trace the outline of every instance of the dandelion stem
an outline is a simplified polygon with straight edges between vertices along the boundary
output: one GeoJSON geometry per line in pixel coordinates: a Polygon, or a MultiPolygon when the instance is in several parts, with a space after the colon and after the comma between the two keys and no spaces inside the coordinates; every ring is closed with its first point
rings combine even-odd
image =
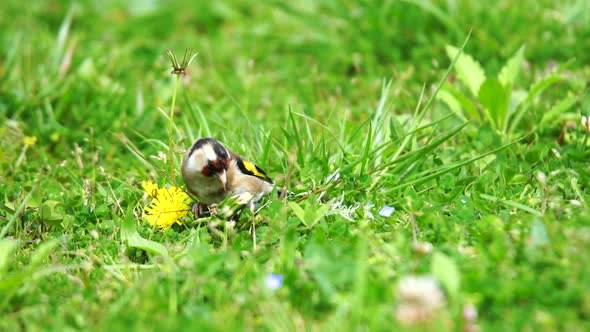
{"type": "Polygon", "coordinates": [[[176,78],[173,92],[171,105],[169,117],[169,126],[168,130],[169,142],[169,156],[168,156],[170,167],[170,175],[172,179],[173,185],[176,186],[175,161],[174,154],[176,150],[176,145],[173,136],[174,112],[178,87],[180,80],[180,75],[176,75],[176,78]]]}
{"type": "Polygon", "coordinates": [[[176,145],[173,137],[174,121],[174,112],[177,92],[181,76],[186,74],[186,69],[191,62],[196,57],[197,53],[193,53],[192,48],[187,48],[181,63],[179,62],[174,53],[170,49],[166,50],[166,53],[172,64],[172,69],[171,74],[176,75],[176,79],[172,99],[169,118],[169,128],[168,132],[169,140],[169,152],[168,156],[170,167],[170,174],[174,186],[176,186],[175,157],[176,145]]]}
{"type": "Polygon", "coordinates": [[[169,306],[169,313],[172,317],[176,317],[178,309],[177,285],[177,281],[176,272],[174,264],[171,262],[170,271],[171,283],[170,287],[169,306]]]}

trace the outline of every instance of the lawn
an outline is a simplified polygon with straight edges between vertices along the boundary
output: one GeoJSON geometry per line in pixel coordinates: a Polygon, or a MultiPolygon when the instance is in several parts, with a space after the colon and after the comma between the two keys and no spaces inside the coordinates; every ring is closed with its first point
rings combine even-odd
{"type": "Polygon", "coordinates": [[[590,4],[584,0],[549,1],[397,0],[343,0],[247,3],[234,0],[188,2],[147,0],[117,1],[8,1],[3,1],[0,18],[0,331],[209,330],[232,331],[590,331],[590,82],[590,4]],[[217,215],[194,219],[189,197],[167,225],[160,225],[148,212],[162,193],[186,188],[179,170],[184,153],[199,137],[214,137],[261,167],[290,194],[283,200],[274,193],[232,219],[217,215]],[[190,64],[174,73],[167,49],[181,61],[188,48],[197,54],[190,64]]]}

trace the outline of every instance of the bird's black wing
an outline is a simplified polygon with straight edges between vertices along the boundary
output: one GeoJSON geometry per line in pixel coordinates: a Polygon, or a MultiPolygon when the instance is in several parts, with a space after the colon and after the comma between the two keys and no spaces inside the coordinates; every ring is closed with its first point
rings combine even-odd
{"type": "Polygon", "coordinates": [[[256,177],[265,181],[272,184],[273,182],[271,178],[259,167],[253,163],[247,160],[239,155],[232,153],[232,155],[236,161],[236,163],[241,172],[248,175],[256,177]]]}

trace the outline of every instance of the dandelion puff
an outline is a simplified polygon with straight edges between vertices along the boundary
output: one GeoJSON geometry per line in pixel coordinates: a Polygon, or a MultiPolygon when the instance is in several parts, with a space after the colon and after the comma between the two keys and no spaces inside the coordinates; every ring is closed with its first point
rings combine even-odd
{"type": "Polygon", "coordinates": [[[179,219],[187,215],[189,208],[188,203],[190,199],[187,194],[178,187],[172,186],[169,188],[160,188],[150,182],[142,183],[143,188],[153,199],[152,204],[144,209],[144,217],[152,226],[156,225],[162,229],[166,229],[170,227],[174,224],[182,224],[179,219]]]}
{"type": "Polygon", "coordinates": [[[399,304],[396,309],[395,316],[399,322],[405,325],[414,325],[418,323],[428,322],[434,318],[437,312],[445,303],[445,297],[438,283],[434,277],[430,276],[406,276],[399,281],[397,289],[397,295],[399,300],[399,304]]]}

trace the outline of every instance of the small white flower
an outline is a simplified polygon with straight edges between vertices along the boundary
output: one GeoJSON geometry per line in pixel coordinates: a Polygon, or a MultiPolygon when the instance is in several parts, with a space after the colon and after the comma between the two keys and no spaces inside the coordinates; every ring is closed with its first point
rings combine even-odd
{"type": "Polygon", "coordinates": [[[282,287],[284,280],[283,276],[279,274],[269,274],[266,278],[265,280],[265,284],[268,289],[273,290],[277,290],[282,287]]]}
{"type": "Polygon", "coordinates": [[[581,120],[581,123],[584,128],[587,132],[590,132],[590,119],[588,118],[589,117],[583,116],[581,120]]]}
{"type": "Polygon", "coordinates": [[[390,206],[385,206],[380,209],[379,214],[380,216],[387,217],[391,216],[395,210],[395,208],[390,206]]]}
{"type": "Polygon", "coordinates": [[[463,308],[462,316],[464,325],[462,331],[469,332],[477,332],[481,330],[479,326],[476,321],[478,316],[477,310],[476,307],[472,304],[465,304],[463,308]]]}
{"type": "Polygon", "coordinates": [[[404,325],[411,325],[422,322],[428,321],[435,317],[437,310],[441,308],[445,302],[445,297],[436,279],[431,276],[405,276],[398,282],[397,293],[399,304],[396,309],[395,314],[396,318],[404,325]]]}
{"type": "Polygon", "coordinates": [[[245,205],[251,202],[253,198],[253,196],[251,193],[247,192],[234,196],[236,197],[236,203],[241,205],[245,205]]]}
{"type": "Polygon", "coordinates": [[[476,321],[478,315],[477,310],[474,305],[470,304],[466,304],[463,308],[463,319],[468,322],[472,322],[476,321]]]}
{"type": "Polygon", "coordinates": [[[425,255],[431,253],[433,249],[433,245],[429,242],[418,242],[414,245],[414,249],[415,249],[417,253],[425,255]]]}
{"type": "Polygon", "coordinates": [[[546,185],[547,181],[547,177],[544,172],[540,171],[537,174],[537,179],[542,185],[546,185]]]}
{"type": "Polygon", "coordinates": [[[167,156],[164,152],[160,151],[159,150],[157,156],[155,155],[150,155],[150,159],[151,158],[155,160],[160,160],[164,162],[165,164],[167,161],[167,156]]]}

